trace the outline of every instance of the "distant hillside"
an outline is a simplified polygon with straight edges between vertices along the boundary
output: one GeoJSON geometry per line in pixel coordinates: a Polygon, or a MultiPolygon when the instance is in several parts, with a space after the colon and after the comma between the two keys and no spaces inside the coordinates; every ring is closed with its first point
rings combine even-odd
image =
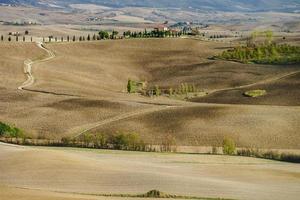
{"type": "Polygon", "coordinates": [[[144,7],[167,8],[196,9],[206,10],[221,11],[247,11],[251,12],[258,11],[276,11],[295,12],[300,10],[300,0],[284,0],[286,1],[278,0],[175,0],[177,1],[171,0],[110,0],[67,0],[63,1],[51,0],[0,0],[0,3],[19,5],[47,6],[52,7],[55,5],[66,7],[70,4],[77,3],[83,4],[88,3],[103,5],[111,7],[124,7],[128,6],[133,7],[144,7]]]}

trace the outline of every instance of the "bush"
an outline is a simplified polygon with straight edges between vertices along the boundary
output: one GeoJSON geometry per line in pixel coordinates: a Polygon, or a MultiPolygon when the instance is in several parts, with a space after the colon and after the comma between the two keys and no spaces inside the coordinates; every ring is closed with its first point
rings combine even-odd
{"type": "Polygon", "coordinates": [[[15,127],[10,126],[4,123],[0,122],[0,136],[10,137],[15,138],[24,137],[24,136],[23,132],[19,129],[15,127]]]}
{"type": "Polygon", "coordinates": [[[251,90],[246,92],[245,91],[244,96],[256,98],[255,97],[263,96],[267,94],[266,90],[251,90]]]}
{"type": "Polygon", "coordinates": [[[232,155],[234,154],[236,150],[236,146],[234,141],[231,139],[226,138],[226,139],[223,140],[223,153],[227,155],[232,155]]]}

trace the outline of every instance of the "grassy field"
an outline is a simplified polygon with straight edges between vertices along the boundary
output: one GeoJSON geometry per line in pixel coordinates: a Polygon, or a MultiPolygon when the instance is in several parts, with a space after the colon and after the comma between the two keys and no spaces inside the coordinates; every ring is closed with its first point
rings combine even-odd
{"type": "Polygon", "coordinates": [[[37,148],[8,145],[1,143],[0,148],[0,186],[0,193],[2,197],[21,199],[22,196],[28,199],[69,199],[73,198],[84,199],[124,199],[115,197],[109,198],[98,197],[91,195],[84,196],[79,194],[142,194],[156,188],[166,193],[187,196],[214,197],[240,199],[252,199],[253,195],[257,199],[273,200],[280,199],[297,199],[299,194],[300,172],[297,164],[290,164],[273,161],[251,158],[222,156],[158,153],[147,153],[95,150],[86,150],[62,148],[37,148]]]}

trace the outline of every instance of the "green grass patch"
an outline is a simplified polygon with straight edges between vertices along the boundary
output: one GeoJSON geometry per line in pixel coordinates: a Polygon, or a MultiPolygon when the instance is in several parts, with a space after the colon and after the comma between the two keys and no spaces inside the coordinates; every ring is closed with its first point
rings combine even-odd
{"type": "Polygon", "coordinates": [[[259,90],[252,90],[244,92],[244,96],[249,97],[255,98],[258,97],[263,96],[267,94],[267,91],[265,90],[261,90],[257,89],[259,90]]]}

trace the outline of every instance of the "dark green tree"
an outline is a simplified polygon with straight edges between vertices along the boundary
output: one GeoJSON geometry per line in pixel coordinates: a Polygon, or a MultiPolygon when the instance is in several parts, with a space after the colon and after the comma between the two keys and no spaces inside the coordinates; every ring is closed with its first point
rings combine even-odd
{"type": "Polygon", "coordinates": [[[109,33],[106,31],[100,31],[99,33],[100,39],[108,39],[109,37],[109,33]]]}
{"type": "Polygon", "coordinates": [[[129,79],[128,81],[127,88],[127,92],[130,93],[135,93],[136,91],[136,85],[135,81],[133,81],[129,79]]]}

